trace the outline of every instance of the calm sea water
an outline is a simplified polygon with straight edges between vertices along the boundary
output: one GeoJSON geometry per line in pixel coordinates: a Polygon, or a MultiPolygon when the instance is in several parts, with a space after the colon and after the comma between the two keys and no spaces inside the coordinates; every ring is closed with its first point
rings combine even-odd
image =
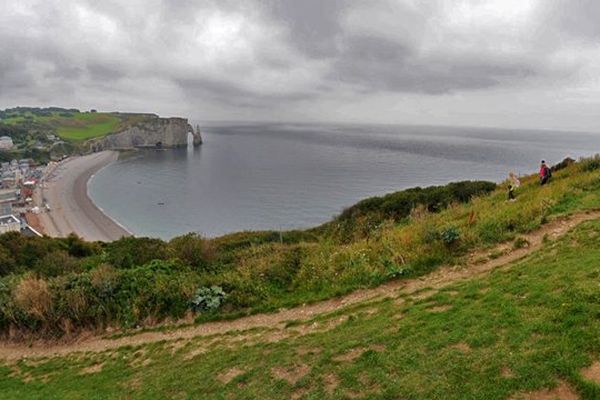
{"type": "Polygon", "coordinates": [[[442,184],[453,180],[478,179],[500,181],[506,178],[509,171],[523,174],[535,172],[541,159],[554,163],[568,156],[575,158],[600,152],[600,135],[566,132],[560,132],[401,126],[262,124],[204,125],[203,134],[204,144],[199,148],[159,151],[145,151],[120,160],[97,173],[90,183],[89,193],[98,206],[137,235],[160,237],[166,239],[191,231],[211,236],[242,230],[283,229],[310,227],[326,221],[360,199],[409,187],[442,184]]]}

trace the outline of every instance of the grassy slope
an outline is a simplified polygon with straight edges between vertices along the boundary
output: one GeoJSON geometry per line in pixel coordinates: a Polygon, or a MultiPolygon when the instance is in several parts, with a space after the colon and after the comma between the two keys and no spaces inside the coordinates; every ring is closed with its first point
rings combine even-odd
{"type": "Polygon", "coordinates": [[[115,131],[121,121],[119,118],[112,114],[100,113],[81,113],[76,115],[71,119],[63,119],[57,129],[57,133],[61,138],[69,140],[84,140],[104,136],[115,131]]]}
{"type": "MultiPolygon", "coordinates": [[[[133,239],[117,257],[110,258],[106,252],[82,261],[86,269],[76,275],[47,279],[49,288],[47,301],[51,306],[40,316],[34,307],[39,301],[38,290],[28,290],[32,303],[14,301],[20,282],[30,275],[24,274],[0,279],[7,289],[0,292],[0,302],[3,298],[6,306],[1,308],[5,323],[3,329],[8,332],[10,322],[14,329],[33,329],[33,333],[61,333],[65,325],[56,321],[68,321],[77,328],[91,329],[101,323],[126,327],[157,322],[166,317],[181,318],[188,307],[191,294],[199,286],[220,285],[228,294],[225,304],[214,313],[199,313],[198,320],[233,318],[245,314],[276,310],[332,297],[364,287],[373,287],[392,279],[413,278],[427,273],[442,265],[463,265],[471,251],[490,247],[502,241],[518,240],[520,235],[535,229],[548,220],[560,215],[600,207],[600,160],[596,157],[555,173],[551,184],[540,188],[535,176],[524,178],[515,203],[506,202],[505,189],[501,188],[490,195],[475,199],[471,203],[454,205],[438,213],[414,212],[410,218],[397,222],[388,221],[369,232],[368,239],[359,239],[349,244],[340,243],[333,238],[313,236],[304,232],[293,233],[298,241],[289,240],[289,233],[284,233],[284,244],[279,244],[278,235],[270,237],[254,233],[241,233],[215,239],[208,247],[216,247],[216,260],[208,266],[209,272],[200,265],[186,275],[167,267],[164,274],[157,276],[148,261],[161,255],[181,255],[183,251],[167,248],[146,260],[131,262],[137,267],[129,272],[122,259],[142,254],[156,254],[133,239]],[[449,245],[440,240],[440,233],[449,227],[456,227],[460,233],[460,240],[449,245]],[[113,278],[120,283],[116,286],[128,288],[106,298],[102,293],[103,285],[113,286],[113,278]],[[108,273],[100,268],[103,261],[114,265],[108,273]],[[86,300],[84,308],[77,303],[82,295],[86,300]],[[95,286],[85,283],[98,278],[100,282],[95,286]]],[[[50,261],[64,265],[63,258],[50,257],[50,261]]],[[[44,257],[39,263],[48,262],[44,257]]]]}
{"type": "MultiPolygon", "coordinates": [[[[466,254],[474,250],[488,247],[500,242],[517,239],[519,235],[536,229],[549,219],[579,211],[597,208],[600,204],[600,175],[598,170],[584,171],[581,165],[575,165],[555,174],[551,185],[540,188],[535,175],[524,179],[516,202],[507,202],[505,188],[501,187],[490,195],[475,199],[467,204],[457,204],[439,213],[414,213],[407,221],[384,224],[370,232],[368,240],[358,240],[344,246],[324,239],[316,243],[299,243],[305,254],[300,265],[290,275],[291,284],[282,291],[268,281],[269,276],[280,271],[284,259],[291,246],[271,243],[244,248],[234,252],[233,260],[224,273],[206,278],[212,283],[229,287],[229,282],[246,282],[255,288],[247,290],[261,293],[253,298],[252,311],[267,311],[328,298],[363,287],[376,286],[392,278],[413,277],[427,273],[444,264],[462,264],[466,254]],[[439,233],[449,227],[456,227],[460,233],[460,242],[455,246],[445,246],[439,238],[439,233]]],[[[216,239],[217,244],[229,238],[216,239]]]]}
{"type": "Polygon", "coordinates": [[[76,141],[80,141],[103,136],[115,132],[122,124],[139,117],[133,114],[94,113],[88,112],[73,113],[72,117],[61,116],[59,112],[53,112],[51,116],[42,116],[33,114],[29,112],[24,112],[2,121],[4,123],[11,125],[19,124],[25,122],[25,117],[32,118],[33,121],[47,124],[55,129],[58,136],[65,140],[76,141]]]}
{"type": "Polygon", "coordinates": [[[555,386],[559,379],[565,381],[585,399],[600,399],[600,387],[581,378],[580,369],[600,357],[600,288],[600,221],[586,224],[557,242],[548,242],[543,250],[507,269],[497,270],[486,277],[453,285],[422,300],[407,298],[405,304],[397,305],[392,300],[360,306],[319,319],[338,319],[342,314],[350,317],[332,330],[270,343],[263,342],[269,332],[255,332],[257,339],[246,345],[231,340],[228,336],[195,339],[174,350],[171,343],[158,343],[139,348],[125,348],[115,352],[79,355],[34,362],[20,361],[17,365],[0,367],[0,385],[3,399],[38,398],[51,399],[136,398],[287,399],[295,395],[306,399],[347,398],[360,394],[362,398],[451,399],[504,399],[514,393],[555,386]],[[301,371],[303,376],[294,384],[274,376],[280,368],[301,371]],[[234,367],[244,371],[227,384],[218,378],[234,367]],[[336,357],[356,349],[367,349],[352,360],[341,360],[336,357]],[[102,363],[101,371],[80,376],[81,370],[102,363]],[[190,358],[191,351],[205,347],[205,354],[190,358]],[[430,312],[436,306],[450,306],[445,312],[430,312]]]}

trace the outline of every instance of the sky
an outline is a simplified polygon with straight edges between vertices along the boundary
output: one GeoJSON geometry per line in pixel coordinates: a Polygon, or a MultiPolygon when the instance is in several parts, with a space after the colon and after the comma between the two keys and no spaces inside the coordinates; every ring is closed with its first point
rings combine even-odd
{"type": "Polygon", "coordinates": [[[0,109],[19,105],[71,107],[109,111],[152,112],[165,116],[182,116],[197,120],[313,121],[475,126],[600,131],[600,0],[227,0],[0,0],[0,109]]]}

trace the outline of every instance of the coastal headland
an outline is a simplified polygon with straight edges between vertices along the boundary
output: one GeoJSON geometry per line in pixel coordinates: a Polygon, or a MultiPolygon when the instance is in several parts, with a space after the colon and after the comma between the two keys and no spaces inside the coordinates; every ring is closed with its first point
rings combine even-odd
{"type": "Polygon", "coordinates": [[[98,171],[112,162],[117,160],[119,153],[115,151],[103,151],[83,156],[73,157],[61,162],[58,166],[48,177],[43,187],[39,188],[36,197],[48,205],[48,210],[45,210],[38,216],[45,234],[54,237],[65,237],[72,233],[88,241],[112,241],[132,234],[101,211],[89,197],[87,191],[87,185],[90,178],[98,171]]]}
{"type": "Polygon", "coordinates": [[[63,237],[73,233],[86,240],[112,241],[131,234],[97,207],[87,195],[88,181],[96,172],[118,158],[118,151],[128,151],[142,149],[168,149],[200,145],[202,141],[199,127],[195,131],[186,118],[174,117],[161,117],[155,114],[85,111],[55,107],[16,107],[0,111],[0,136],[5,136],[3,159],[4,163],[0,172],[3,188],[14,190],[26,195],[21,200],[18,212],[25,216],[26,222],[35,232],[54,237],[63,237]]]}

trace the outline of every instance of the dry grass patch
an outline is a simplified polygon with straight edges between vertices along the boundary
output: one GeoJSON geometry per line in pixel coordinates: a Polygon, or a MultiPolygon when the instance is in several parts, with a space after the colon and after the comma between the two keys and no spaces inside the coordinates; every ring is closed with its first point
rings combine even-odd
{"type": "Polygon", "coordinates": [[[512,400],[578,400],[579,398],[577,394],[568,384],[563,381],[560,381],[559,385],[552,389],[545,389],[537,391],[517,394],[509,398],[512,400]]]}
{"type": "Polygon", "coordinates": [[[441,313],[447,311],[453,307],[450,305],[438,305],[440,306],[435,306],[427,308],[426,311],[430,312],[431,313],[441,313]]]}
{"type": "Polygon", "coordinates": [[[291,394],[290,398],[293,400],[299,399],[303,397],[307,392],[308,394],[308,389],[306,388],[298,388],[291,394]]]}
{"type": "Polygon", "coordinates": [[[284,380],[293,385],[295,384],[307,374],[310,372],[310,368],[305,364],[301,364],[290,368],[280,367],[280,366],[271,368],[271,372],[272,376],[279,379],[284,380]]]}
{"type": "Polygon", "coordinates": [[[507,368],[506,366],[502,368],[501,373],[501,377],[505,378],[506,379],[510,379],[514,377],[515,376],[513,371],[508,367],[507,368]]]}
{"type": "Polygon", "coordinates": [[[228,370],[228,371],[221,373],[217,375],[217,379],[223,384],[227,384],[237,377],[244,373],[245,372],[244,370],[240,368],[235,367],[233,368],[228,370]]]}
{"type": "Polygon", "coordinates": [[[206,353],[207,350],[205,348],[199,347],[197,348],[195,348],[186,353],[184,357],[184,360],[190,360],[202,354],[206,353]]]}
{"type": "Polygon", "coordinates": [[[595,361],[591,366],[581,370],[581,375],[587,380],[600,384],[600,361],[595,361]]]}
{"type": "Polygon", "coordinates": [[[102,363],[98,363],[87,367],[86,367],[80,370],[79,375],[84,375],[95,374],[101,372],[104,364],[102,363]]]}
{"type": "Polygon", "coordinates": [[[458,350],[464,353],[468,353],[471,351],[471,347],[466,343],[462,342],[460,342],[449,346],[449,348],[458,350]]]}
{"type": "Polygon", "coordinates": [[[325,392],[330,395],[332,395],[340,384],[340,381],[337,375],[333,373],[331,373],[326,375],[323,379],[324,387],[325,392]]]}
{"type": "Polygon", "coordinates": [[[300,356],[309,355],[313,355],[320,354],[322,351],[322,349],[317,347],[318,348],[304,347],[299,347],[298,349],[297,347],[296,353],[300,356]]]}
{"type": "Polygon", "coordinates": [[[356,348],[350,350],[343,354],[336,356],[332,358],[334,361],[343,362],[350,362],[356,359],[362,355],[365,351],[365,349],[363,348],[356,348]]]}

